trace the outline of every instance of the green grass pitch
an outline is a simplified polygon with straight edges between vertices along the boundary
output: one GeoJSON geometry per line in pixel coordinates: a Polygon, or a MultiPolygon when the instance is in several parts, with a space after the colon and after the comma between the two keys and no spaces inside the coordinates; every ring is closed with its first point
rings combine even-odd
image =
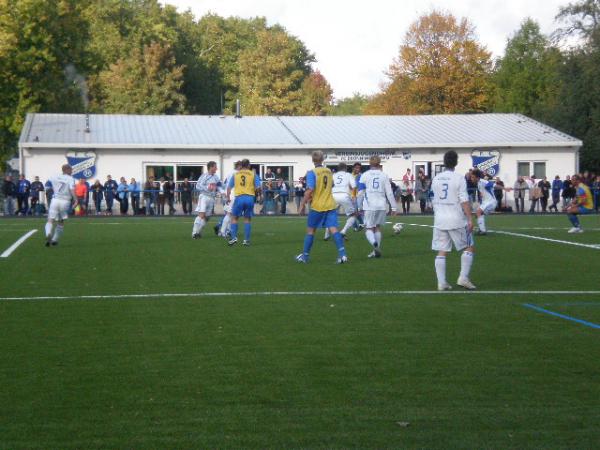
{"type": "MultiPolygon", "coordinates": [[[[480,290],[476,293],[400,293],[436,290],[430,227],[406,225],[401,234],[393,237],[390,224],[385,227],[382,259],[366,259],[370,249],[362,233],[351,232],[346,246],[351,263],[335,266],[336,246],[317,238],[308,266],[293,261],[302,248],[305,218],[255,218],[251,247],[229,247],[212,233],[213,218],[200,240],[191,240],[192,218],[135,218],[69,219],[59,247],[43,247],[43,220],[0,220],[0,253],[30,229],[39,230],[7,258],[0,258],[0,449],[134,448],[597,448],[600,444],[600,330],[589,325],[600,324],[600,221],[597,215],[582,218],[583,235],[566,234],[570,225],[564,215],[552,216],[488,216],[489,229],[550,239],[545,240],[495,233],[476,238],[477,252],[471,278],[480,290]],[[528,308],[527,303],[564,316],[563,318],[528,308]],[[172,295],[224,292],[224,296],[172,295]],[[555,291],[593,291],[587,294],[559,294],[555,291]],[[530,294],[509,291],[539,291],[530,294]]],[[[448,257],[448,281],[455,284],[460,259],[455,252],[448,257]]],[[[431,225],[432,217],[391,218],[409,224],[431,225]]]]}

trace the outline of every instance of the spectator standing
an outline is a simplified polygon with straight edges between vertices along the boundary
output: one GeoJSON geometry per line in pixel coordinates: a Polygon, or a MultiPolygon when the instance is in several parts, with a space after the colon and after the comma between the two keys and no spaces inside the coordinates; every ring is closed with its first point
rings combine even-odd
{"type": "Polygon", "coordinates": [[[414,187],[415,180],[414,176],[411,172],[411,170],[412,169],[408,168],[402,178],[402,181],[408,181],[410,189],[412,190],[414,187]]]}
{"type": "Polygon", "coordinates": [[[175,213],[175,209],[174,205],[176,185],[173,179],[169,176],[167,176],[164,186],[164,190],[166,199],[169,209],[169,215],[173,215],[175,213]]]}
{"type": "Polygon", "coordinates": [[[298,181],[294,183],[294,193],[296,208],[297,211],[299,211],[301,201],[304,196],[306,187],[305,184],[304,177],[300,177],[298,181]]]}
{"type": "Polygon", "coordinates": [[[98,178],[91,187],[92,198],[94,202],[96,214],[97,215],[101,214],[101,206],[103,198],[104,187],[98,178]]]}
{"type": "Polygon", "coordinates": [[[18,181],[17,186],[17,201],[18,207],[17,214],[27,215],[29,208],[29,200],[31,184],[25,177],[23,174],[21,174],[18,181]]]}
{"type": "Polygon", "coordinates": [[[154,215],[156,206],[156,199],[155,180],[153,176],[150,176],[147,180],[144,185],[144,191],[145,213],[148,215],[154,215]]]}
{"type": "Polygon", "coordinates": [[[120,211],[121,215],[127,215],[128,211],[129,203],[128,199],[129,193],[129,187],[125,178],[121,176],[120,182],[117,188],[117,192],[118,200],[120,204],[120,211]]]}
{"type": "MultiPolygon", "coordinates": [[[[77,206],[83,209],[79,211],[85,211],[85,206],[87,195],[87,188],[86,184],[85,179],[81,178],[75,185],[74,191],[75,193],[77,204],[77,206]]],[[[78,211],[77,215],[81,215],[83,213],[78,211]]]]}
{"type": "Polygon", "coordinates": [[[287,208],[287,203],[289,196],[289,188],[286,182],[280,177],[277,181],[277,187],[280,201],[281,205],[280,214],[286,214],[287,208]]]}
{"type": "Polygon", "coordinates": [[[504,182],[499,178],[501,177],[496,177],[495,179],[494,190],[494,196],[496,199],[497,204],[496,209],[496,211],[501,211],[502,206],[502,202],[504,195],[505,186],[504,182]]]}
{"type": "Polygon", "coordinates": [[[547,212],[548,201],[550,196],[551,188],[552,187],[550,183],[545,176],[538,184],[541,192],[540,203],[541,201],[542,212],[547,212]]]}
{"type": "Polygon", "coordinates": [[[529,213],[535,213],[538,203],[541,197],[541,190],[537,181],[533,174],[530,178],[528,185],[529,187],[529,196],[530,204],[529,213]]]}
{"type": "Polygon", "coordinates": [[[130,193],[131,200],[132,214],[135,215],[139,215],[140,205],[140,195],[141,189],[140,184],[134,179],[136,178],[131,178],[128,188],[130,193]]]}
{"type": "Polygon", "coordinates": [[[528,185],[524,178],[520,176],[515,183],[513,188],[514,192],[515,205],[518,213],[524,213],[524,206],[525,192],[529,190],[528,185]]]}
{"type": "Polygon", "coordinates": [[[410,210],[410,205],[412,198],[412,192],[409,179],[404,179],[400,184],[400,194],[403,212],[403,214],[409,214],[410,210]]]}
{"type": "Polygon", "coordinates": [[[571,178],[568,174],[564,179],[562,186],[563,209],[566,209],[572,201],[574,197],[574,191],[572,182],[571,178]]]}
{"type": "MultiPolygon", "coordinates": [[[[166,197],[165,196],[165,186],[166,182],[164,177],[161,177],[158,183],[158,215],[164,215],[166,197]]],[[[167,188],[168,190],[168,185],[167,188]]]]}
{"type": "Polygon", "coordinates": [[[188,178],[185,178],[183,183],[181,185],[181,199],[183,211],[184,214],[192,214],[192,197],[193,185],[190,183],[188,178]]]}
{"type": "Polygon", "coordinates": [[[594,181],[592,185],[592,192],[594,200],[594,209],[596,213],[599,211],[600,203],[600,176],[596,176],[594,181]]]}
{"type": "Polygon", "coordinates": [[[4,216],[10,216],[15,214],[15,200],[17,193],[17,188],[10,175],[6,175],[4,179],[2,190],[4,198],[4,216]]]}
{"type": "Polygon", "coordinates": [[[91,186],[88,180],[86,178],[85,183],[87,189],[85,201],[85,211],[87,215],[89,212],[89,202],[91,191],[91,186]]]}
{"type": "Polygon", "coordinates": [[[106,205],[106,215],[112,215],[112,209],[118,186],[115,180],[112,179],[111,175],[107,175],[107,180],[104,184],[104,193],[106,205]]]}
{"type": "Polygon", "coordinates": [[[44,190],[44,186],[37,175],[31,185],[31,210],[32,214],[38,215],[42,213],[39,204],[41,192],[45,191],[44,190]]]}
{"type": "Polygon", "coordinates": [[[275,181],[275,174],[273,173],[271,168],[267,168],[266,172],[265,173],[264,180],[267,182],[271,181],[271,182],[275,181]]]}
{"type": "Polygon", "coordinates": [[[427,178],[424,173],[419,173],[419,174],[415,183],[415,194],[418,199],[421,212],[423,215],[426,211],[427,203],[429,191],[430,184],[427,178]]]}
{"type": "Polygon", "coordinates": [[[54,192],[52,184],[50,179],[46,181],[45,185],[46,199],[46,204],[48,208],[53,197],[54,192]]]}
{"type": "Polygon", "coordinates": [[[552,183],[551,188],[552,204],[548,207],[551,212],[553,208],[555,212],[559,212],[557,206],[560,201],[560,195],[562,188],[563,183],[562,182],[559,175],[556,175],[552,183]]]}

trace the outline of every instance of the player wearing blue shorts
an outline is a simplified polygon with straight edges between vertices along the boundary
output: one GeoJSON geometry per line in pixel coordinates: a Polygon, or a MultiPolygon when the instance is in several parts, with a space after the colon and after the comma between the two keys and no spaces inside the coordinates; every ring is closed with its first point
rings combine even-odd
{"type": "Polygon", "coordinates": [[[338,230],[337,205],[333,197],[332,192],[333,178],[330,170],[322,166],[324,159],[324,155],[322,151],[316,151],[312,153],[312,158],[315,168],[307,173],[306,178],[307,187],[305,195],[300,204],[299,213],[304,214],[306,202],[310,202],[310,209],[307,221],[307,232],[304,241],[304,245],[303,252],[296,257],[297,262],[307,263],[309,259],[309,254],[314,241],[314,235],[317,228],[327,228],[333,237],[336,246],[338,250],[338,257],[336,262],[339,264],[346,263],[348,259],[345,251],[343,238],[341,234],[338,230]]]}
{"type": "Polygon", "coordinates": [[[249,160],[245,159],[241,161],[241,169],[232,176],[227,187],[227,201],[231,202],[231,191],[235,190],[235,199],[233,203],[231,214],[231,238],[227,244],[231,246],[237,243],[238,221],[238,217],[244,217],[245,224],[244,229],[244,238],[243,245],[250,245],[251,225],[251,219],[254,213],[255,196],[260,195],[260,190],[261,182],[259,176],[251,169],[249,160]]]}
{"type": "Polygon", "coordinates": [[[590,189],[583,181],[582,177],[579,175],[574,175],[571,180],[575,189],[576,195],[572,203],[567,209],[568,217],[573,226],[567,233],[582,233],[583,229],[581,228],[578,216],[580,214],[590,214],[593,210],[593,200],[590,189]]]}

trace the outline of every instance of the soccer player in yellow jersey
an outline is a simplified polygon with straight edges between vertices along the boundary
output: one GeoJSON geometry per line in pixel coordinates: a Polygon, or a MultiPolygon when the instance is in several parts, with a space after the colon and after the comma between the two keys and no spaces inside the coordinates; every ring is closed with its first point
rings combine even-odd
{"type": "Polygon", "coordinates": [[[567,208],[568,218],[574,226],[567,232],[572,233],[582,233],[583,231],[580,225],[578,214],[590,214],[593,210],[593,200],[590,189],[584,182],[580,175],[574,175],[571,180],[575,188],[576,195],[571,205],[567,208]]]}
{"type": "Polygon", "coordinates": [[[315,168],[307,172],[306,179],[307,189],[300,205],[299,213],[304,214],[306,202],[310,202],[310,209],[307,221],[307,231],[304,242],[303,252],[296,257],[296,260],[301,263],[307,263],[309,259],[309,254],[314,241],[314,235],[317,228],[327,228],[333,237],[336,246],[338,250],[338,257],[336,262],[339,264],[346,263],[348,260],[345,250],[343,237],[338,230],[337,209],[337,205],[332,194],[332,172],[328,169],[323,167],[324,155],[322,151],[313,151],[312,158],[315,168]]]}
{"type": "Polygon", "coordinates": [[[241,169],[232,176],[227,187],[227,201],[230,202],[232,190],[235,192],[235,199],[232,207],[231,216],[231,238],[227,244],[231,246],[237,243],[238,222],[238,218],[243,216],[245,221],[243,245],[250,245],[251,223],[251,219],[254,213],[254,205],[256,195],[260,195],[260,190],[261,182],[259,176],[252,170],[248,159],[241,160],[241,169]]]}

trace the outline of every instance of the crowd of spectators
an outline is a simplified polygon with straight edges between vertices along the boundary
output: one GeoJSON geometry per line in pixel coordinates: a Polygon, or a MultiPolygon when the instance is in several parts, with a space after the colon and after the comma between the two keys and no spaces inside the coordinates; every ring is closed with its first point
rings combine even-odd
{"type": "MultiPolygon", "coordinates": [[[[119,183],[108,175],[105,181],[96,180],[91,185],[89,180],[78,179],[75,189],[78,205],[77,214],[112,215],[116,204],[121,215],[172,215],[176,213],[176,204],[180,205],[182,214],[192,214],[196,199],[195,180],[187,180],[177,183],[168,174],[158,179],[151,176],[143,183],[120,176],[119,183]]],[[[529,213],[558,211],[564,209],[576,195],[569,174],[563,180],[557,174],[551,182],[545,177],[539,180],[533,175],[528,177],[519,176],[513,186],[506,186],[499,177],[493,178],[495,195],[498,203],[497,211],[509,211],[513,208],[508,206],[505,191],[513,191],[515,212],[524,213],[527,200],[529,213]]],[[[4,215],[44,215],[54,193],[50,182],[42,183],[37,175],[31,183],[21,174],[16,181],[8,174],[4,179],[2,190],[4,201],[4,215]]],[[[262,214],[288,214],[288,202],[293,202],[297,210],[307,187],[303,176],[290,184],[283,175],[281,168],[274,170],[267,168],[263,180],[264,201],[261,208],[262,214]]],[[[402,177],[392,182],[392,189],[397,202],[401,205],[403,214],[409,214],[413,203],[418,204],[419,211],[423,214],[432,213],[430,192],[431,180],[422,170],[415,176],[408,168],[402,177]]],[[[600,176],[585,171],[582,176],[594,196],[594,207],[597,213],[600,205],[600,176]]],[[[470,197],[473,202],[478,202],[477,186],[472,183],[469,171],[465,176],[470,197]]]]}

